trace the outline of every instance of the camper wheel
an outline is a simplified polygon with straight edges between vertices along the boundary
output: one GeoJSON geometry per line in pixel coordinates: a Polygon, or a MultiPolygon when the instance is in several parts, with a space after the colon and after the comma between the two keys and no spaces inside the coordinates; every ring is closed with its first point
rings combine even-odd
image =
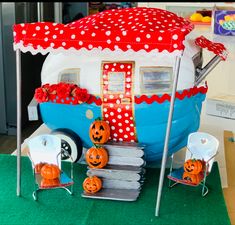
{"type": "Polygon", "coordinates": [[[61,160],[71,160],[72,159],[72,162],[77,162],[80,158],[82,154],[82,143],[80,137],[74,132],[68,129],[57,129],[52,131],[52,134],[57,136],[61,138],[61,149],[63,149],[65,153],[64,153],[62,152],[61,156],[62,156],[61,160]],[[68,153],[71,157],[71,159],[70,158],[66,153],[68,153]]]}

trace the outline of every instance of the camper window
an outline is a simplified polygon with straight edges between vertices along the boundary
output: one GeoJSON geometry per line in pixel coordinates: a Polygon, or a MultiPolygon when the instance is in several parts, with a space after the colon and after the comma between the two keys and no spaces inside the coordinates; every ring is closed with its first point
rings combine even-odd
{"type": "Polygon", "coordinates": [[[170,92],[172,87],[172,67],[142,67],[140,68],[141,82],[141,92],[144,93],[155,93],[170,92]]]}
{"type": "Polygon", "coordinates": [[[124,88],[125,73],[123,72],[110,72],[108,75],[108,92],[113,93],[123,93],[125,91],[124,88]]]}
{"type": "Polygon", "coordinates": [[[73,69],[66,69],[60,72],[58,79],[58,83],[59,82],[71,83],[79,85],[79,80],[80,70],[79,68],[75,68],[73,69]]]}

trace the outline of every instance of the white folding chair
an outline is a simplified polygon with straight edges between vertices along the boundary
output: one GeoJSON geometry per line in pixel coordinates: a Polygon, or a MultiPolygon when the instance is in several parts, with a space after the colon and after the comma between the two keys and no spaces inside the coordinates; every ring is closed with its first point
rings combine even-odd
{"type": "Polygon", "coordinates": [[[206,185],[206,179],[209,174],[210,174],[213,164],[213,163],[218,152],[219,142],[215,137],[207,133],[201,132],[194,132],[189,135],[186,149],[185,158],[185,162],[190,159],[199,159],[203,161],[204,161],[205,165],[203,173],[203,178],[200,183],[196,184],[193,184],[188,182],[183,179],[184,168],[182,167],[178,169],[173,170],[173,165],[174,155],[171,156],[171,163],[170,172],[168,176],[169,180],[169,187],[172,187],[179,183],[187,185],[194,186],[202,185],[202,196],[205,196],[208,192],[208,188],[206,185]],[[171,181],[175,181],[172,185],[171,181]]]}
{"type": "MultiPolygon", "coordinates": [[[[71,158],[71,164],[70,177],[62,170],[61,158],[61,154],[68,154],[66,151],[62,152],[63,150],[61,147],[61,140],[58,136],[49,134],[40,135],[28,140],[28,144],[29,150],[28,155],[31,161],[33,170],[35,186],[35,191],[34,189],[33,196],[34,200],[37,200],[37,193],[39,190],[55,188],[62,188],[66,190],[69,194],[73,194],[73,183],[74,185],[73,178],[73,161],[71,158]],[[58,182],[47,186],[43,185],[43,178],[41,175],[40,171],[37,171],[37,167],[40,163],[47,164],[53,164],[59,167],[60,171],[60,176],[57,181],[58,182]],[[70,185],[70,189],[68,188],[70,185]]],[[[70,158],[72,156],[68,155],[70,158]]]]}

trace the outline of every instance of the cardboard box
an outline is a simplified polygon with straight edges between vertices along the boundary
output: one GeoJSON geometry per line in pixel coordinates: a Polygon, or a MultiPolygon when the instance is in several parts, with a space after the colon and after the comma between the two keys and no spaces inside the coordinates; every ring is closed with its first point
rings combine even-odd
{"type": "Polygon", "coordinates": [[[235,35],[235,8],[233,7],[215,7],[213,10],[213,27],[214,33],[219,35],[223,35],[228,36],[226,35],[232,36],[230,35],[235,35]]]}
{"type": "Polygon", "coordinates": [[[220,95],[212,98],[208,98],[206,101],[206,112],[207,114],[216,116],[235,120],[235,95],[220,95]]]}

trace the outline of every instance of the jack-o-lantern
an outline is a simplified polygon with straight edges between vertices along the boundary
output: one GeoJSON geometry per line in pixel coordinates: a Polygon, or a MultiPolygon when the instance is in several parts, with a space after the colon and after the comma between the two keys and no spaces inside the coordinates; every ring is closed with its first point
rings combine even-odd
{"type": "Polygon", "coordinates": [[[36,174],[37,173],[41,173],[41,168],[47,163],[41,162],[37,164],[36,164],[34,168],[36,174]]]}
{"type": "Polygon", "coordinates": [[[203,178],[203,174],[201,173],[195,174],[191,174],[187,172],[184,172],[183,175],[183,180],[188,183],[196,185],[200,183],[201,182],[203,178]]]}
{"type": "Polygon", "coordinates": [[[98,119],[91,124],[89,131],[89,135],[91,140],[94,144],[103,144],[107,142],[110,136],[110,128],[109,124],[105,121],[98,119]]]}
{"type": "Polygon", "coordinates": [[[96,176],[90,176],[92,177],[88,177],[84,180],[83,185],[83,187],[84,191],[88,193],[93,194],[99,191],[102,187],[102,183],[101,179],[96,176]]]}
{"type": "Polygon", "coordinates": [[[58,166],[53,164],[45,164],[41,169],[41,176],[46,179],[55,179],[60,177],[60,170],[58,166]]]}
{"type": "Polygon", "coordinates": [[[204,162],[203,164],[202,160],[192,159],[188,159],[184,164],[184,171],[191,174],[198,174],[205,168],[203,168],[204,166],[204,162]]]}
{"type": "Polygon", "coordinates": [[[51,187],[55,187],[59,186],[60,182],[59,178],[51,179],[47,179],[43,178],[41,181],[41,186],[42,188],[51,187]]]}
{"type": "Polygon", "coordinates": [[[107,164],[108,160],[108,154],[105,148],[101,147],[91,147],[86,153],[85,158],[86,156],[86,162],[88,163],[89,167],[94,168],[102,168],[107,164]]]}

